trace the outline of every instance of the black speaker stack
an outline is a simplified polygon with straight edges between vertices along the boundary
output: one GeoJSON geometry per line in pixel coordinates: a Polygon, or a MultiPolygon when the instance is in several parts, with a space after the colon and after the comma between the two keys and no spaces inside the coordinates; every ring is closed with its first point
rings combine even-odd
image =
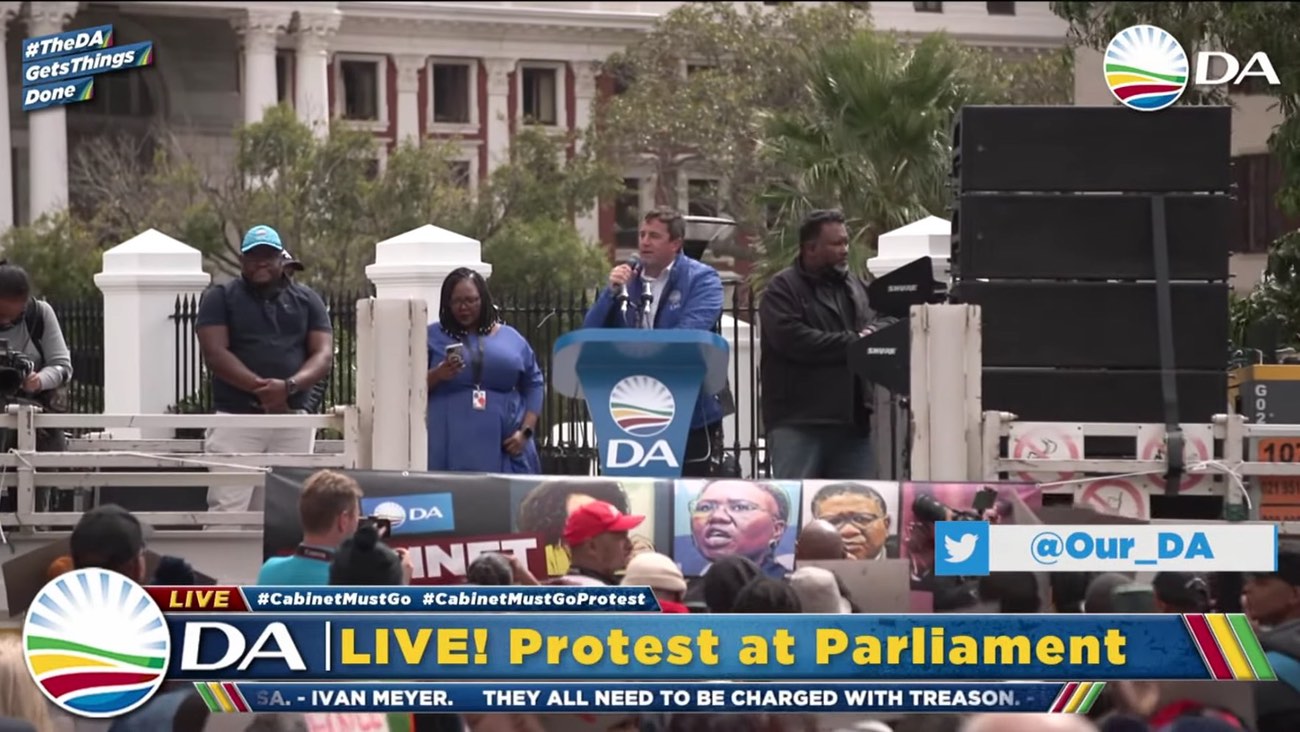
{"type": "Polygon", "coordinates": [[[954,127],[953,301],[982,306],[983,409],[1013,412],[1024,421],[1162,423],[1175,434],[1177,423],[1205,423],[1226,409],[1229,326],[1229,249],[1231,218],[1231,110],[1226,107],[1179,107],[1143,113],[1120,107],[975,107],[964,107],[954,127]]]}

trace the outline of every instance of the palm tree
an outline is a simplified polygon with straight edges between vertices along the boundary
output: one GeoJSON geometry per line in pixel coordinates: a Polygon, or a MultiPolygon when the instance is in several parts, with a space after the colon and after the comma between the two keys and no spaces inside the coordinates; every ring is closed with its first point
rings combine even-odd
{"type": "Polygon", "coordinates": [[[803,214],[815,208],[841,208],[848,219],[852,239],[850,262],[855,271],[865,272],[865,260],[874,253],[878,235],[929,215],[941,215],[947,207],[947,183],[951,165],[950,133],[954,116],[963,105],[996,99],[998,84],[973,70],[972,51],[938,33],[913,42],[875,31],[865,31],[844,42],[818,49],[803,61],[808,85],[804,106],[770,116],[765,150],[785,177],[773,186],[767,199],[774,219],[764,243],[764,256],[754,278],[757,287],[794,260],[798,250],[797,229],[803,214]]]}

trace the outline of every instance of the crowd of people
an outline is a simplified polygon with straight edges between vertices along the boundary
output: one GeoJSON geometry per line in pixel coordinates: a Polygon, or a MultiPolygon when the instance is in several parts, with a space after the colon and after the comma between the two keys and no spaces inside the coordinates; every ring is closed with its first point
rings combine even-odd
{"type": "MultiPolygon", "coordinates": [[[[1113,682],[1089,715],[922,715],[850,724],[860,732],[1102,731],[1107,732],[1293,732],[1300,729],[1300,697],[1293,669],[1300,655],[1300,546],[1282,542],[1276,573],[1248,575],[1224,574],[1206,578],[1184,573],[1160,573],[1148,585],[1122,574],[1051,574],[1047,594],[1033,573],[999,573],[980,579],[961,612],[1023,613],[1246,612],[1281,680],[1269,682],[1113,682]]],[[[836,574],[817,566],[800,566],[784,577],[772,577],[743,555],[720,558],[703,577],[687,579],[673,558],[634,546],[629,535],[645,518],[594,500],[568,515],[562,536],[572,558],[566,575],[537,578],[518,557],[500,553],[482,554],[467,567],[469,585],[622,585],[651,587],[664,613],[857,613],[860,608],[836,574]]],[[[360,487],[346,474],[325,470],[313,474],[302,490],[299,506],[304,538],[293,555],[266,560],[257,583],[284,585],[409,585],[413,567],[406,550],[386,545],[382,526],[362,516],[360,487]]],[[[55,712],[28,675],[18,643],[0,643],[0,709],[11,718],[0,729],[49,732],[217,731],[192,684],[169,684],[148,704],[117,720],[72,719],[55,712]]],[[[182,559],[163,557],[152,576],[146,574],[145,530],[131,512],[110,503],[86,512],[71,534],[70,553],[51,564],[49,577],[77,568],[101,567],[145,583],[176,585],[196,584],[194,572],[182,559]]],[[[828,728],[812,715],[647,715],[611,720],[604,727],[651,732],[807,732],[828,728]]],[[[415,732],[540,732],[545,728],[537,714],[414,715],[415,732]]],[[[839,529],[825,520],[815,520],[800,530],[795,564],[852,557],[839,529]]],[[[300,714],[246,720],[249,730],[302,730],[300,714]]]]}

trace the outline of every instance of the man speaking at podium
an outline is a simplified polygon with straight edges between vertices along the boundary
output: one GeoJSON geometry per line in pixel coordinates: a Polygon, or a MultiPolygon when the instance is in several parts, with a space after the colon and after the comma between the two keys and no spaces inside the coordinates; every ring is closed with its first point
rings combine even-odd
{"type": "MultiPolygon", "coordinates": [[[[721,278],[714,268],[686,256],[683,252],[686,222],[682,215],[671,208],[660,207],[645,214],[639,228],[638,257],[611,269],[607,286],[585,316],[584,328],[688,329],[712,332],[722,315],[723,293],[721,278]]],[[[710,477],[722,462],[723,443],[722,406],[717,395],[702,396],[694,409],[683,461],[682,476],[687,477],[710,477]]]]}

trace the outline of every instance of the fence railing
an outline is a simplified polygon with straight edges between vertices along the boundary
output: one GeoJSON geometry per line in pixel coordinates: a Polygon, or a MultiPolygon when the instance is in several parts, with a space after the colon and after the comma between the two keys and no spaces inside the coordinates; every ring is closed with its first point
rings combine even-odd
{"type": "MultiPolygon", "coordinates": [[[[763,478],[769,475],[759,392],[759,346],[757,324],[757,309],[751,288],[742,284],[729,289],[722,316],[714,329],[734,345],[730,379],[734,409],[725,418],[728,458],[737,461],[743,475],[763,478]]],[[[523,296],[501,292],[498,306],[503,318],[529,340],[549,383],[553,344],[560,336],[579,327],[592,301],[593,292],[576,290],[523,296]]],[[[548,391],[537,434],[545,474],[587,474],[593,472],[597,453],[586,404],[548,391]]],[[[103,407],[103,307],[98,300],[53,303],[74,358],[73,413],[99,413],[103,407]]],[[[210,380],[195,334],[199,296],[181,296],[176,302],[172,318],[176,336],[176,390],[171,411],[181,414],[208,414],[212,412],[210,380]]],[[[321,293],[332,315],[336,359],[319,400],[319,411],[356,403],[356,301],[372,294],[368,292],[321,293]]],[[[903,479],[905,464],[882,465],[881,478],[903,479]]],[[[202,429],[177,429],[177,438],[202,438],[202,429]]]]}
{"type": "MultiPolygon", "coordinates": [[[[731,384],[749,384],[746,395],[733,394],[738,408],[726,418],[732,421],[728,451],[748,475],[766,475],[766,467],[761,446],[761,416],[758,411],[756,341],[757,334],[746,325],[755,321],[756,310],[748,287],[735,287],[714,330],[731,340],[741,355],[734,360],[731,384]]],[[[497,304],[503,319],[529,340],[549,385],[552,349],[558,337],[580,327],[592,300],[593,292],[577,290],[518,296],[505,292],[497,304]]],[[[548,391],[537,434],[546,474],[586,474],[591,472],[597,453],[585,404],[548,391]]],[[[177,388],[174,411],[181,413],[210,413],[212,409],[209,377],[194,335],[199,296],[178,297],[173,317],[177,339],[177,388]]],[[[334,320],[335,362],[322,407],[354,403],[355,389],[356,302],[369,293],[322,293],[334,320]]]]}

